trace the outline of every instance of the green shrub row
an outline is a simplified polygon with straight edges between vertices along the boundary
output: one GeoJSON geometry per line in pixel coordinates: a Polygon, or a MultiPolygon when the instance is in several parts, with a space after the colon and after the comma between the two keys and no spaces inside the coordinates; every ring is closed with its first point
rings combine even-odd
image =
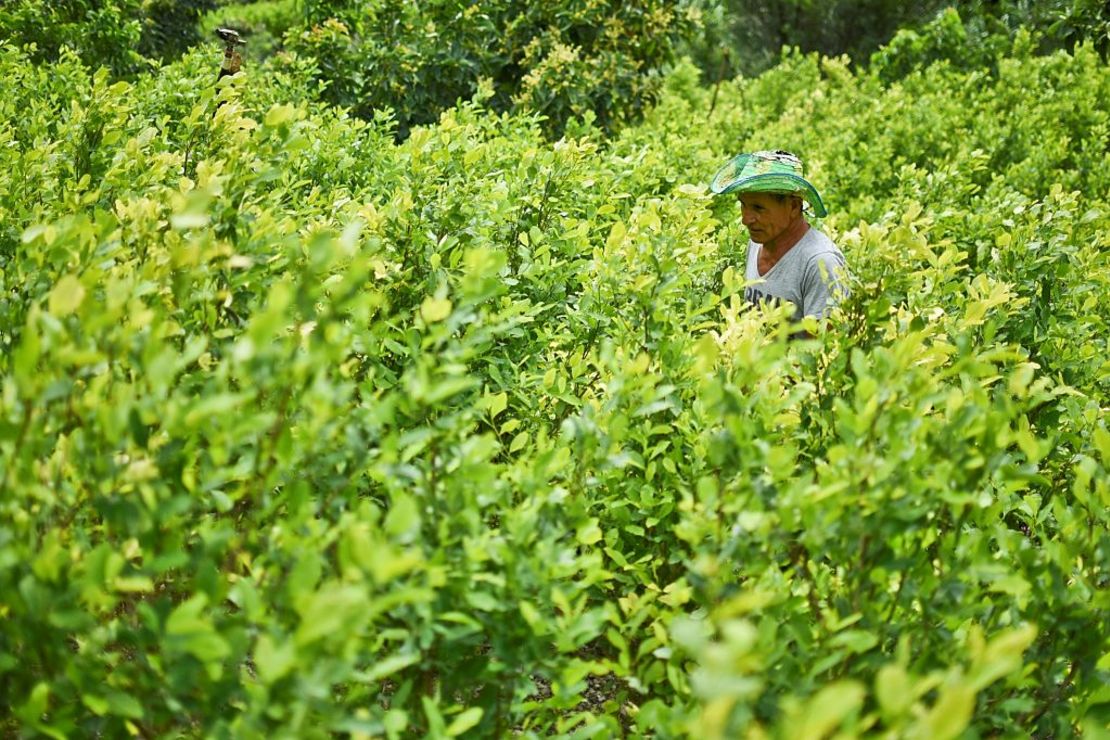
{"type": "Polygon", "coordinates": [[[150,76],[116,84],[69,53],[46,65],[9,46],[0,50],[0,686],[5,732],[53,735],[321,736],[368,735],[824,737],[834,733],[924,736],[1100,733],[1107,726],[1110,436],[1106,423],[1110,213],[1106,199],[1106,68],[1089,48],[1039,58],[1018,40],[989,72],[932,64],[891,85],[837,61],[790,53],[767,75],[703,91],[689,65],[670,74],[645,121],[610,140],[585,116],[554,144],[539,117],[501,114],[484,92],[394,144],[397,122],[384,113],[369,121],[315,103],[321,60],[288,54],[213,87],[212,49],[196,51],[150,76]],[[708,197],[704,182],[735,151],[771,146],[801,153],[833,212],[823,225],[844,247],[853,270],[853,296],[816,340],[790,342],[783,316],[744,307],[736,204],[708,197]]]}

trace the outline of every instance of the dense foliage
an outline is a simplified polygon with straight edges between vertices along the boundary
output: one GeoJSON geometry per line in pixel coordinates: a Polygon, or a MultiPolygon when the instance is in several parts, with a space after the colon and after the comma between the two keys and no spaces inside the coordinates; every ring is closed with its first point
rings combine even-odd
{"type": "Polygon", "coordinates": [[[68,49],[90,64],[106,66],[118,76],[136,72],[143,64],[138,48],[142,33],[142,25],[138,18],[138,0],[127,0],[123,4],[98,0],[63,0],[57,3],[45,3],[40,0],[12,0],[0,6],[0,41],[21,45],[32,44],[36,47],[30,57],[37,61],[56,60],[64,48],[68,49]]]}
{"type": "Polygon", "coordinates": [[[764,71],[775,64],[783,46],[833,56],[845,54],[861,64],[897,35],[902,37],[896,46],[937,41],[937,33],[950,38],[956,32],[967,48],[956,50],[962,58],[974,57],[976,66],[991,62],[1020,28],[1033,33],[1040,52],[1072,48],[1076,43],[1089,42],[1106,59],[1110,51],[1110,6],[1102,0],[969,0],[959,3],[931,0],[910,3],[888,0],[704,0],[704,29],[683,47],[710,78],[730,77],[739,72],[750,75],[764,71]],[[958,11],[958,30],[952,27],[952,15],[958,11]]]}
{"type": "Polygon", "coordinates": [[[847,54],[853,59],[866,60],[871,53],[886,43],[901,27],[911,28],[928,22],[946,3],[941,0],[925,0],[908,4],[899,0],[827,0],[823,2],[808,0],[707,0],[705,4],[703,29],[684,49],[713,78],[741,73],[754,76],[777,63],[780,49],[794,47],[831,56],[847,54]]]}
{"type": "Polygon", "coordinates": [[[554,144],[537,116],[500,114],[486,90],[395,144],[396,119],[363,119],[316,102],[322,59],[284,54],[210,88],[219,55],[211,46],[126,83],[64,51],[54,64],[11,46],[0,46],[0,624],[0,728],[29,735],[268,736],[507,734],[826,737],[838,732],[932,737],[1099,734],[1110,720],[1110,434],[1106,422],[1110,288],[1110,72],[1090,46],[1040,57],[1022,33],[980,70],[888,51],[884,68],[861,73],[843,61],[792,53],[763,76],[724,84],[715,100],[689,65],[672,71],[645,121],[610,138],[586,117],[554,144]],[[801,153],[832,212],[822,225],[844,248],[854,272],[853,296],[815,340],[790,341],[782,316],[746,309],[742,302],[743,232],[734,201],[710,199],[703,184],[728,154],[775,145],[801,153]]]}
{"type": "Polygon", "coordinates": [[[389,0],[304,1],[304,27],[287,32],[287,47],[318,59],[321,79],[327,82],[326,99],[369,119],[384,108],[392,110],[402,136],[414,125],[436,122],[441,112],[483,90],[488,106],[496,110],[515,110],[541,114],[552,132],[560,135],[569,120],[590,116],[608,130],[636,117],[657,91],[661,67],[673,60],[675,44],[693,31],[699,17],[695,5],[687,0],[644,0],[629,3],[622,0],[562,0],[542,3],[496,0],[477,4],[460,0],[438,0],[418,3],[389,0]]]}
{"type": "Polygon", "coordinates": [[[197,25],[202,15],[216,7],[216,0],[6,0],[0,7],[0,41],[19,45],[34,44],[33,60],[56,60],[64,49],[74,52],[89,65],[108,67],[115,76],[128,76],[149,68],[149,60],[174,59],[200,40],[197,25]]]}
{"type": "Polygon", "coordinates": [[[1101,0],[972,0],[959,4],[960,12],[967,18],[976,32],[987,35],[1011,35],[1021,28],[1033,28],[1038,30],[1041,50],[1069,49],[1078,42],[1088,42],[1105,58],[1110,51],[1110,6],[1101,0]]]}
{"type": "Polygon", "coordinates": [[[140,50],[145,56],[158,60],[167,60],[176,59],[189,49],[203,40],[197,24],[203,16],[217,7],[218,0],[145,0],[142,4],[142,14],[144,29],[140,50]]]}

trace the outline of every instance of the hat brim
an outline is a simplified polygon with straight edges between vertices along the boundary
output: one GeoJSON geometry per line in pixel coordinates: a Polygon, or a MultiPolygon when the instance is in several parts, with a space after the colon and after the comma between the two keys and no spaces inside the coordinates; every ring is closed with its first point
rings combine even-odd
{"type": "Polygon", "coordinates": [[[710,183],[711,192],[719,195],[749,192],[797,194],[809,203],[815,216],[824,218],[827,214],[827,210],[820,195],[814,186],[804,178],[786,173],[765,173],[737,179],[735,175],[743,169],[743,164],[732,161],[721,168],[710,183]]]}

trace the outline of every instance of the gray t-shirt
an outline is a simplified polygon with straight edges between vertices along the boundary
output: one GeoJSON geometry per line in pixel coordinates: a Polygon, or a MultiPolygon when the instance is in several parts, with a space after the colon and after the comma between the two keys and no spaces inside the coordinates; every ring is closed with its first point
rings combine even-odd
{"type": "Polygon", "coordinates": [[[795,319],[799,320],[805,316],[824,317],[847,293],[845,282],[847,271],[844,255],[825,234],[811,227],[799,241],[764,275],[758,275],[758,258],[762,245],[749,241],[746,262],[746,280],[759,282],[745,288],[745,299],[752,303],[788,301],[795,306],[795,319]]]}

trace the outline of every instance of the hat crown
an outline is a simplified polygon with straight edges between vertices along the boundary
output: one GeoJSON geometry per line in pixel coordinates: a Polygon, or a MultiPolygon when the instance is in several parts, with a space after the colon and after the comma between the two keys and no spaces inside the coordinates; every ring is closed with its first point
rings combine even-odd
{"type": "Polygon", "coordinates": [[[767,150],[737,155],[720,168],[710,183],[710,191],[717,194],[752,192],[799,194],[813,209],[815,215],[822,218],[827,212],[819,194],[812,184],[805,179],[802,162],[796,155],[784,150],[767,150]]]}
{"type": "Polygon", "coordinates": [[[761,151],[752,153],[740,173],[741,177],[753,175],[777,173],[782,174],[791,174],[804,178],[804,169],[801,160],[792,153],[782,150],[773,151],[761,151]]]}

